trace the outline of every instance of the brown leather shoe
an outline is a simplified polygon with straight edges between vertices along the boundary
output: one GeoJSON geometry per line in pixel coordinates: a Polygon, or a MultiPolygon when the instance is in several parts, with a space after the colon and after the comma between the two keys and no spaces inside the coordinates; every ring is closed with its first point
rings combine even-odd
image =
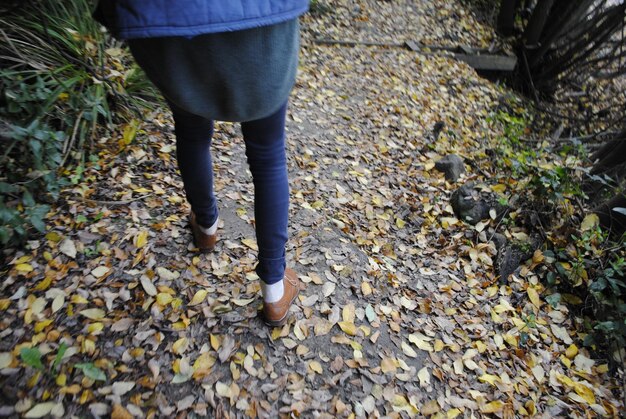
{"type": "Polygon", "coordinates": [[[271,327],[278,327],[284,325],[286,322],[289,309],[299,293],[299,280],[296,272],[288,268],[285,271],[285,275],[283,280],[284,288],[284,295],[279,301],[272,303],[263,303],[262,317],[265,324],[271,327]]]}
{"type": "Polygon", "coordinates": [[[206,253],[210,252],[214,250],[217,239],[217,233],[213,235],[209,235],[204,233],[201,229],[196,220],[196,217],[192,210],[190,217],[190,222],[193,235],[194,244],[202,253],[206,253]]]}

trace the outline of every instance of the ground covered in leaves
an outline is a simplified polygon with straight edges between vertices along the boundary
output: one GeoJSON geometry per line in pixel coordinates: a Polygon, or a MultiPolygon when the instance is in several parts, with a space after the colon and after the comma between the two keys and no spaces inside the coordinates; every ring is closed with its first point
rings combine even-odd
{"type": "Polygon", "coordinates": [[[622,408],[618,383],[605,360],[595,360],[583,345],[566,305],[547,303],[535,269],[544,261],[539,252],[502,285],[493,270],[495,248],[489,220],[472,227],[455,218],[448,199],[457,186],[434,169],[435,161],[452,152],[466,159],[466,179],[490,189],[490,165],[484,154],[501,134],[490,119],[507,91],[476,75],[472,68],[443,56],[421,55],[399,48],[328,46],[315,43],[316,38],[401,41],[417,38],[486,47],[494,35],[475,21],[471,12],[456,2],[344,1],[327,3],[331,11],[304,17],[300,74],[292,97],[288,125],[289,168],[292,194],[289,260],[306,286],[287,326],[268,330],[256,316],[261,303],[254,265],[253,195],[238,126],[218,123],[213,148],[222,223],[217,251],[205,256],[193,252],[187,219],[188,211],[174,159],[174,135],[169,113],[157,111],[147,117],[134,141],[128,142],[132,128],[120,127],[119,138],[102,138],[100,151],[84,174],[86,180],[64,192],[65,202],[49,214],[49,234],[9,254],[0,289],[0,416],[168,417],[189,415],[275,417],[280,414],[327,417],[406,416],[467,417],[493,414],[498,417],[543,415],[578,417],[593,415],[616,416],[622,408]]]}

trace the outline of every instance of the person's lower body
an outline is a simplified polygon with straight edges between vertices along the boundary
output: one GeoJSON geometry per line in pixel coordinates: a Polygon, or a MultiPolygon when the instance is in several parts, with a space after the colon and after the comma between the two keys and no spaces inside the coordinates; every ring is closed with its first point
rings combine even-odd
{"type": "MultiPolygon", "coordinates": [[[[256,271],[262,281],[264,302],[278,302],[283,297],[284,291],[283,280],[285,276],[285,247],[287,240],[289,197],[289,191],[285,150],[285,120],[287,103],[271,115],[261,119],[241,123],[246,149],[246,154],[253,180],[255,195],[255,228],[259,253],[256,271]]],[[[218,209],[213,187],[213,172],[210,148],[213,129],[213,121],[187,112],[170,102],[174,118],[177,147],[177,158],[187,198],[191,206],[195,221],[205,232],[215,234],[218,217],[218,209]]]]}

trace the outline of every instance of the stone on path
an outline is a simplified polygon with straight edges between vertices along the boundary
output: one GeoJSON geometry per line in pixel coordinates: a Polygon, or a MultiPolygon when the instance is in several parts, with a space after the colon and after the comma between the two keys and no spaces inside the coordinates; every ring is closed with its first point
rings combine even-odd
{"type": "Polygon", "coordinates": [[[435,163],[435,168],[440,171],[444,173],[447,180],[454,182],[458,180],[461,174],[465,172],[463,161],[463,159],[457,155],[453,154],[449,154],[435,163]]]}

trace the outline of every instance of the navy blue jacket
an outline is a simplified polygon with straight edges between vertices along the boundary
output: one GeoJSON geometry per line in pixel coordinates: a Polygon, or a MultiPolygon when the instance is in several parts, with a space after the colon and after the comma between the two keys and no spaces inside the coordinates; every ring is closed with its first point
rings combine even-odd
{"type": "Polygon", "coordinates": [[[191,37],[204,34],[233,31],[271,25],[296,18],[308,10],[308,0],[100,0],[94,16],[100,22],[106,26],[113,35],[120,39],[178,36],[191,37]]]}

